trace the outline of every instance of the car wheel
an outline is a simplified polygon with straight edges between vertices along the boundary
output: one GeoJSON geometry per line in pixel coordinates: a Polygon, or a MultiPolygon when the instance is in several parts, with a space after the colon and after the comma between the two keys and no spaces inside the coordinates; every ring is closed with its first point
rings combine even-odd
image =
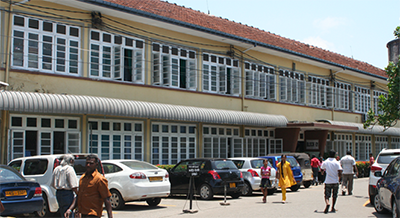
{"type": "Polygon", "coordinates": [[[120,193],[116,190],[110,190],[111,194],[110,201],[112,209],[118,210],[122,209],[125,205],[125,202],[122,197],[120,193]]]}
{"type": "Polygon", "coordinates": [[[380,202],[379,198],[379,194],[376,194],[375,196],[374,203],[374,207],[376,211],[376,212],[381,213],[386,213],[388,212],[387,209],[383,208],[380,202]]]}
{"type": "Polygon", "coordinates": [[[241,193],[239,192],[237,193],[233,193],[229,195],[234,199],[238,199],[241,195],[241,193]]]}
{"type": "Polygon", "coordinates": [[[395,218],[399,218],[398,210],[397,206],[396,199],[394,199],[392,205],[392,217],[395,218]]]}
{"type": "Polygon", "coordinates": [[[252,195],[253,190],[252,189],[249,183],[247,181],[246,183],[245,181],[244,186],[242,190],[242,195],[247,196],[252,195]]]}
{"type": "Polygon", "coordinates": [[[305,188],[309,188],[311,185],[311,181],[307,181],[303,183],[303,185],[305,188]]]}
{"type": "Polygon", "coordinates": [[[150,199],[147,199],[146,201],[148,205],[153,207],[158,205],[161,201],[161,198],[154,198],[150,199]]]}
{"type": "Polygon", "coordinates": [[[208,200],[213,198],[213,192],[211,188],[208,184],[202,184],[199,189],[200,198],[204,200],[208,200]]]}
{"type": "Polygon", "coordinates": [[[266,194],[270,195],[272,195],[278,190],[276,188],[274,188],[266,190],[269,192],[266,194]]]}
{"type": "Polygon", "coordinates": [[[295,185],[290,187],[291,191],[295,192],[296,191],[300,188],[300,185],[296,184],[298,185],[295,185]]]}
{"type": "Polygon", "coordinates": [[[46,194],[43,193],[42,195],[43,201],[43,206],[41,211],[35,211],[34,214],[36,217],[46,217],[50,216],[51,212],[50,214],[48,202],[46,194]]]}

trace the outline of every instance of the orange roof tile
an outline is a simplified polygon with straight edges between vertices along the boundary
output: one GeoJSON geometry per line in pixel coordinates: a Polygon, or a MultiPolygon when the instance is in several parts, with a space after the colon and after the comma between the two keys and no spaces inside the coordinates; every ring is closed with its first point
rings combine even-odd
{"type": "Polygon", "coordinates": [[[326,50],[290,39],[246,25],[211,15],[188,8],[174,4],[158,0],[104,0],[104,1],[143,11],[184,22],[215,30],[260,42],[289,50],[324,60],[349,67],[355,69],[380,76],[387,77],[386,73],[384,70],[362,61],[357,60],[326,50]]]}

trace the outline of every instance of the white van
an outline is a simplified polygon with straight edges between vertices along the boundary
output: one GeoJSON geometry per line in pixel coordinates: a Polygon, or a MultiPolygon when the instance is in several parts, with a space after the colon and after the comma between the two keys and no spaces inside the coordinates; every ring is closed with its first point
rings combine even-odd
{"type": "MultiPolygon", "coordinates": [[[[58,205],[56,197],[56,190],[50,186],[53,171],[60,163],[64,154],[58,154],[56,155],[44,155],[25,157],[17,158],[9,162],[9,166],[17,170],[28,180],[34,181],[38,182],[41,186],[43,194],[42,194],[44,201],[44,206],[42,212],[37,215],[42,216],[50,216],[51,213],[56,213],[58,210],[58,205]]],[[[72,154],[75,158],[74,168],[78,178],[85,173],[86,169],[85,163],[86,161],[86,157],[90,154],[72,154]]],[[[104,174],[102,166],[100,161],[99,167],[98,171],[104,174]]]]}

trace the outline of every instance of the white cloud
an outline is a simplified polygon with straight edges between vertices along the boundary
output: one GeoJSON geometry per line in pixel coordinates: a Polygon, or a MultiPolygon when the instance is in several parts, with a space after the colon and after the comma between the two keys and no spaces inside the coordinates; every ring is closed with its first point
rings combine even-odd
{"type": "Polygon", "coordinates": [[[336,28],[347,24],[348,22],[346,18],[338,17],[329,17],[327,18],[314,20],[313,24],[316,28],[321,30],[324,32],[328,32],[331,30],[336,28]]]}
{"type": "Polygon", "coordinates": [[[318,36],[316,37],[309,37],[303,40],[302,41],[307,44],[322,48],[328,50],[333,51],[335,48],[334,44],[321,38],[318,36]]]}

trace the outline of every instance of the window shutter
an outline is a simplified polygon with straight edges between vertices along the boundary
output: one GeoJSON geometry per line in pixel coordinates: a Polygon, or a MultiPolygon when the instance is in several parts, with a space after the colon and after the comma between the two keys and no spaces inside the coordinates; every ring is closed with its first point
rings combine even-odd
{"type": "Polygon", "coordinates": [[[258,97],[262,98],[266,98],[266,76],[268,76],[264,73],[260,73],[259,83],[260,85],[260,96],[258,97]]]}
{"type": "Polygon", "coordinates": [[[226,84],[227,81],[226,77],[227,79],[226,72],[226,66],[219,66],[219,92],[225,94],[226,92],[226,84]]]}
{"type": "Polygon", "coordinates": [[[232,71],[232,94],[234,95],[238,95],[240,94],[241,86],[240,87],[241,82],[240,77],[240,73],[239,69],[235,68],[233,68],[232,71]]]}
{"type": "Polygon", "coordinates": [[[274,75],[268,75],[267,78],[268,82],[267,80],[267,91],[268,89],[267,98],[270,100],[276,100],[276,86],[277,88],[276,80],[276,76],[274,75]]]}
{"type": "Polygon", "coordinates": [[[114,46],[113,49],[114,55],[113,53],[114,58],[114,62],[113,79],[120,80],[122,80],[122,65],[123,67],[122,61],[121,46],[114,46]]]}
{"type": "Polygon", "coordinates": [[[202,74],[203,80],[203,91],[210,91],[210,68],[209,70],[210,66],[205,64],[203,66],[203,76],[202,74]]]}
{"type": "Polygon", "coordinates": [[[279,77],[280,89],[280,101],[287,101],[287,82],[286,77],[279,77]]]}
{"type": "Polygon", "coordinates": [[[210,87],[210,91],[215,92],[217,92],[218,77],[217,76],[217,66],[211,66],[210,83],[211,81],[210,87]]]}
{"type": "Polygon", "coordinates": [[[170,86],[173,87],[179,87],[179,81],[180,63],[180,59],[178,58],[173,57],[172,59],[171,57],[171,69],[170,82],[170,86]]]}
{"type": "Polygon", "coordinates": [[[253,72],[251,71],[246,71],[246,96],[252,96],[254,95],[253,90],[254,92],[253,84],[254,80],[253,76],[253,72]]]}
{"type": "Polygon", "coordinates": [[[166,54],[162,54],[161,59],[162,57],[162,80],[161,84],[165,86],[170,86],[171,80],[171,69],[172,71],[170,55],[166,54]]]}
{"type": "Polygon", "coordinates": [[[196,64],[195,60],[188,60],[187,63],[187,86],[189,89],[196,90],[197,84],[196,64]]]}
{"type": "Polygon", "coordinates": [[[9,161],[16,158],[26,156],[25,153],[25,131],[10,130],[12,131],[10,131],[11,141],[10,139],[11,145],[9,146],[11,146],[10,150],[11,152],[11,156],[9,160],[9,161]]]}
{"type": "Polygon", "coordinates": [[[155,85],[161,85],[161,65],[160,54],[158,53],[153,53],[153,69],[152,84],[155,85]]]}
{"type": "MultiPolygon", "coordinates": [[[[132,81],[135,82],[144,82],[143,79],[143,52],[140,50],[136,50],[138,51],[134,51],[134,53],[133,74],[132,81]]],[[[159,72],[158,73],[159,75],[159,72]]]]}
{"type": "Polygon", "coordinates": [[[66,153],[81,153],[80,148],[80,132],[73,133],[69,132],[67,134],[67,144],[66,153]]]}

